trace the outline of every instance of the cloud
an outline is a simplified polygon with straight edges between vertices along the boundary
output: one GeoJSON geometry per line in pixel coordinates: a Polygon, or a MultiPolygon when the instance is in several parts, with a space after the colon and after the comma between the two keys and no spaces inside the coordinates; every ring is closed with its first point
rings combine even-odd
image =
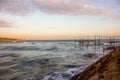
{"type": "Polygon", "coordinates": [[[0,0],[0,12],[6,13],[5,12],[9,13],[20,14],[24,15],[29,13],[30,12],[34,12],[36,10],[42,11],[42,12],[50,14],[60,14],[75,15],[97,15],[104,14],[108,11],[104,8],[97,8],[87,3],[85,2],[87,1],[81,0],[0,0]]]}
{"type": "Polygon", "coordinates": [[[108,15],[108,19],[113,19],[120,20],[120,14],[116,13],[110,13],[112,14],[108,15]]]}
{"type": "Polygon", "coordinates": [[[90,15],[99,14],[103,14],[107,12],[108,11],[104,8],[96,8],[93,6],[88,4],[81,1],[72,1],[68,0],[64,1],[58,0],[35,0],[37,6],[39,10],[40,10],[47,13],[54,14],[64,14],[79,15],[90,15]]]}
{"type": "Polygon", "coordinates": [[[11,27],[15,27],[16,25],[12,22],[4,19],[0,19],[0,27],[7,28],[11,27]]]}
{"type": "Polygon", "coordinates": [[[5,13],[3,12],[7,13],[5,12],[15,14],[20,14],[24,15],[29,13],[32,9],[32,0],[0,0],[0,12],[1,12],[5,13]]]}

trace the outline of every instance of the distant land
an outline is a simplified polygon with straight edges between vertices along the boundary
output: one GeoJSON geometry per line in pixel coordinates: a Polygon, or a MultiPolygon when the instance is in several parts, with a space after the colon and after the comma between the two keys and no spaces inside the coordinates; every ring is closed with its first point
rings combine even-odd
{"type": "Polygon", "coordinates": [[[0,38],[0,41],[11,41],[18,40],[20,39],[10,38],[0,38]]]}

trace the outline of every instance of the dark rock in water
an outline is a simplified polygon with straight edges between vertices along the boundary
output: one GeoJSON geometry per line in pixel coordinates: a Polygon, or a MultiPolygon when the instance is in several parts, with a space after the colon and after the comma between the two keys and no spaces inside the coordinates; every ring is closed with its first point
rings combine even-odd
{"type": "Polygon", "coordinates": [[[91,65],[85,70],[81,73],[76,75],[70,79],[73,80],[120,80],[120,47],[116,47],[115,49],[105,56],[96,62],[91,65]]]}
{"type": "Polygon", "coordinates": [[[64,65],[65,68],[71,68],[80,67],[80,65],[64,65]]]}
{"type": "Polygon", "coordinates": [[[87,53],[89,54],[84,54],[83,57],[87,58],[91,58],[96,57],[96,54],[94,53],[87,53]]]}

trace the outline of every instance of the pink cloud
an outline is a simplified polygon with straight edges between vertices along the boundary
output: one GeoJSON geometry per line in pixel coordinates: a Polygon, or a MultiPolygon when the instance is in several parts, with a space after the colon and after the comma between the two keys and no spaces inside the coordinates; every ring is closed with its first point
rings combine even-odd
{"type": "Polygon", "coordinates": [[[38,10],[40,10],[47,13],[56,14],[63,14],[78,15],[89,15],[100,14],[104,14],[107,10],[104,8],[100,9],[102,8],[96,8],[93,6],[81,1],[73,1],[69,0],[65,1],[57,0],[35,0],[36,3],[38,8],[40,9],[38,10]]]}
{"type": "Polygon", "coordinates": [[[108,15],[108,17],[109,19],[113,19],[120,20],[120,14],[110,13],[112,14],[108,15]]]}
{"type": "Polygon", "coordinates": [[[7,28],[11,27],[15,27],[16,25],[11,21],[3,19],[0,19],[0,27],[7,28]]]}
{"type": "Polygon", "coordinates": [[[50,14],[60,14],[75,15],[89,15],[100,14],[104,14],[108,11],[104,8],[97,8],[87,3],[83,0],[73,0],[75,1],[71,0],[0,0],[0,12],[6,12],[11,13],[20,14],[24,15],[29,13],[30,12],[35,12],[33,11],[37,10],[50,14]]]}
{"type": "Polygon", "coordinates": [[[22,15],[26,14],[32,10],[29,9],[32,9],[32,2],[31,1],[33,0],[0,0],[0,12],[4,12],[2,13],[6,12],[16,14],[24,14],[22,15]]]}

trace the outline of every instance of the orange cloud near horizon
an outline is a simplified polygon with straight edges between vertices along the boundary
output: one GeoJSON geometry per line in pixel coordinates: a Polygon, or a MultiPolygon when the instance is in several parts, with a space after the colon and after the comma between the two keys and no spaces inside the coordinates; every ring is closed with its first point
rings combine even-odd
{"type": "Polygon", "coordinates": [[[116,33],[118,32],[109,34],[104,33],[100,34],[98,33],[94,34],[96,33],[86,34],[83,33],[79,34],[37,34],[39,35],[29,34],[30,35],[26,34],[11,34],[13,33],[9,34],[9,33],[0,34],[0,37],[9,38],[15,38],[25,40],[55,40],[62,39],[60,40],[65,39],[77,39],[81,37],[82,36],[96,36],[94,35],[99,36],[115,36],[120,35],[120,33],[116,33]]]}

